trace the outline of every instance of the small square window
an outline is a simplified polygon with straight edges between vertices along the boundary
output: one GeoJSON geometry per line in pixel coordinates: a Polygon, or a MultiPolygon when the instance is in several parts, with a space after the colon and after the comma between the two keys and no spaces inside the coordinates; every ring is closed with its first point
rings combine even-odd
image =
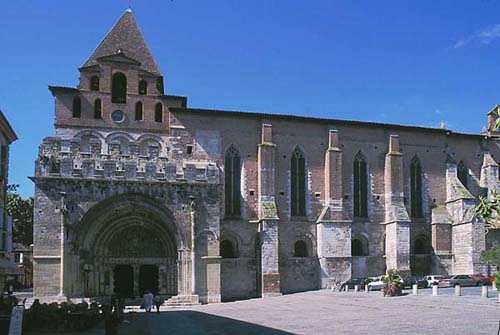
{"type": "Polygon", "coordinates": [[[187,145],[187,147],[186,151],[188,155],[191,155],[193,151],[193,146],[191,145],[187,145]]]}

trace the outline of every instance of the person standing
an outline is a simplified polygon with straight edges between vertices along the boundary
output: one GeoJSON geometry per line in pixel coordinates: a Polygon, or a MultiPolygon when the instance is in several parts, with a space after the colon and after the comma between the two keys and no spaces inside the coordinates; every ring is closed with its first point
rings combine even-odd
{"type": "Polygon", "coordinates": [[[154,303],[156,307],[157,311],[158,314],[160,311],[160,307],[162,303],[161,296],[158,294],[157,293],[154,297],[154,303]]]}
{"type": "Polygon", "coordinates": [[[147,291],[143,296],[143,300],[144,308],[146,311],[147,312],[151,312],[152,307],[153,303],[153,294],[149,291],[147,291]]]}

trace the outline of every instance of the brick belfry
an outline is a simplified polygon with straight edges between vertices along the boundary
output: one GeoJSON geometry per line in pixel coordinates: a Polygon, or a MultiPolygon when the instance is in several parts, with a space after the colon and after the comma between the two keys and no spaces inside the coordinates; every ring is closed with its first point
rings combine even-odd
{"type": "Polygon", "coordinates": [[[385,183],[385,213],[386,218],[385,222],[386,240],[386,265],[387,269],[396,269],[400,271],[401,275],[406,276],[410,274],[410,219],[404,204],[403,179],[403,157],[399,148],[399,135],[390,135],[389,146],[389,151],[386,155],[385,160],[385,171],[384,175],[385,183]]]}

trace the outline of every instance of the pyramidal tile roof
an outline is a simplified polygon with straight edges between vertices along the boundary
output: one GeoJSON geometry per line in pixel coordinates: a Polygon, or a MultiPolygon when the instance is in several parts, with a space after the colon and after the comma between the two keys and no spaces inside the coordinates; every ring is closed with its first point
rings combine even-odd
{"type": "Polygon", "coordinates": [[[149,72],[160,75],[161,73],[144,39],[143,35],[131,10],[127,9],[119,19],[108,34],[104,38],[97,47],[89,58],[82,67],[88,67],[98,64],[98,59],[102,57],[115,55],[120,53],[141,63],[140,68],[149,72]]]}

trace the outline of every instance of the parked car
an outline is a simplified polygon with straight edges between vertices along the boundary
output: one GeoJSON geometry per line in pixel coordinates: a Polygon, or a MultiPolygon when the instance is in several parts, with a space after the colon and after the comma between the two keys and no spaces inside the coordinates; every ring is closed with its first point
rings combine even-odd
{"type": "Polygon", "coordinates": [[[491,283],[491,278],[483,275],[478,274],[480,275],[470,275],[471,279],[472,278],[477,282],[478,282],[483,285],[490,285],[491,283]]]}
{"type": "Polygon", "coordinates": [[[383,278],[385,276],[380,276],[376,277],[370,277],[371,281],[367,284],[370,291],[380,290],[382,289],[384,285],[383,278]]]}
{"type": "Polygon", "coordinates": [[[424,281],[425,279],[427,282],[427,286],[430,287],[433,285],[438,285],[439,281],[440,280],[445,278],[445,276],[441,275],[428,275],[424,277],[424,281]]]}
{"type": "Polygon", "coordinates": [[[428,287],[428,282],[422,277],[414,276],[410,276],[412,277],[408,277],[403,280],[403,287],[406,288],[410,287],[410,288],[415,284],[417,284],[418,288],[424,288],[428,287]]]}
{"type": "Polygon", "coordinates": [[[369,278],[352,278],[346,282],[342,284],[342,289],[344,289],[346,285],[349,289],[354,289],[354,286],[357,285],[360,290],[363,290],[366,284],[367,284],[372,280],[369,278]]]}
{"type": "Polygon", "coordinates": [[[476,286],[481,285],[481,281],[474,280],[471,276],[465,275],[455,275],[443,279],[439,281],[438,285],[440,286],[438,287],[452,287],[456,285],[465,286],[476,286]]]}

